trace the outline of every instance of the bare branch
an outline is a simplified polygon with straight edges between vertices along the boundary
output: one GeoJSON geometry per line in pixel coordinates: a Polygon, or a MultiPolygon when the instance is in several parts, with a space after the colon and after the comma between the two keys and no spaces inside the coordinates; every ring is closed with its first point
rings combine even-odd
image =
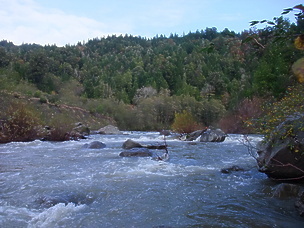
{"type": "Polygon", "coordinates": [[[252,37],[255,42],[261,47],[264,49],[265,49],[265,46],[260,43],[256,38],[252,37]]]}
{"type": "Polygon", "coordinates": [[[243,140],[239,140],[243,145],[247,147],[248,152],[250,156],[254,158],[256,161],[257,159],[257,155],[255,151],[257,151],[257,148],[253,146],[249,139],[247,135],[243,135],[243,140]]]}
{"type": "Polygon", "coordinates": [[[270,159],[280,164],[278,165],[273,164],[275,165],[273,166],[282,167],[291,167],[303,173],[303,175],[299,177],[289,178],[281,178],[283,179],[271,178],[278,181],[285,181],[300,180],[304,178],[304,170],[303,170],[298,167],[293,165],[294,164],[288,163],[285,164],[273,158],[270,159]]]}

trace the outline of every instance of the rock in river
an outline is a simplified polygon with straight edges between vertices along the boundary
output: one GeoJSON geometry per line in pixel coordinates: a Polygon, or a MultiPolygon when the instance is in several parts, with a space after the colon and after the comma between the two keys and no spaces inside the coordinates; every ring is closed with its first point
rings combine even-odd
{"type": "Polygon", "coordinates": [[[207,129],[206,131],[201,134],[199,142],[223,142],[225,140],[226,136],[226,134],[220,129],[207,129]]]}
{"type": "Polygon", "coordinates": [[[106,147],[107,146],[103,143],[99,141],[94,141],[90,143],[88,143],[83,145],[83,148],[88,149],[102,149],[106,147]]]}
{"type": "Polygon", "coordinates": [[[119,154],[119,156],[124,157],[152,157],[153,155],[153,153],[148,150],[150,149],[144,148],[132,148],[132,149],[124,151],[119,154]]]}
{"type": "Polygon", "coordinates": [[[60,203],[64,203],[66,205],[70,203],[72,203],[76,205],[85,204],[90,204],[94,201],[93,197],[86,195],[82,193],[57,193],[59,194],[55,194],[45,195],[37,199],[36,201],[40,206],[48,208],[60,203]]]}
{"type": "Polygon", "coordinates": [[[244,169],[236,165],[233,165],[233,166],[226,168],[221,169],[221,173],[228,174],[232,173],[230,172],[239,171],[244,171],[244,169]]]}
{"type": "Polygon", "coordinates": [[[110,135],[117,134],[122,134],[120,130],[115,126],[109,125],[108,125],[104,127],[99,129],[97,132],[97,133],[102,134],[110,135]]]}
{"type": "Polygon", "coordinates": [[[165,145],[143,145],[130,139],[129,139],[125,141],[122,146],[123,149],[142,148],[153,149],[165,149],[168,147],[165,145]]]}
{"type": "Polygon", "coordinates": [[[122,146],[123,149],[127,149],[138,148],[142,148],[143,146],[141,144],[134,141],[130,139],[129,139],[125,141],[122,146]]]}
{"type": "Polygon", "coordinates": [[[207,129],[199,130],[195,131],[189,134],[184,138],[181,140],[188,141],[192,141],[197,140],[201,142],[223,142],[225,139],[227,135],[220,129],[206,128],[207,129]]]}
{"type": "Polygon", "coordinates": [[[304,124],[304,115],[297,113],[291,116],[290,116],[273,131],[269,138],[266,142],[260,143],[258,151],[259,156],[257,160],[259,168],[259,171],[265,173],[268,177],[279,180],[298,181],[304,179],[304,130],[303,132],[304,124]]]}

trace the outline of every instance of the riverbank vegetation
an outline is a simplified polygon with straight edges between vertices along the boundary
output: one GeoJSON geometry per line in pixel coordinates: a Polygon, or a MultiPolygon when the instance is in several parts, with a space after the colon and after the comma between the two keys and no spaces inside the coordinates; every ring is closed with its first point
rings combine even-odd
{"type": "MultiPolygon", "coordinates": [[[[55,123],[64,123],[68,126],[73,122],[85,122],[91,129],[96,129],[107,123],[113,123],[123,130],[158,130],[182,127],[180,121],[189,115],[191,126],[184,126],[180,131],[197,126],[218,126],[228,133],[265,133],[292,110],[303,109],[303,86],[292,71],[293,64],[303,56],[302,45],[304,39],[298,38],[295,46],[293,41],[304,32],[303,8],[299,6],[286,10],[282,13],[297,11],[295,24],[281,17],[276,18],[272,21],[255,21],[251,24],[268,23],[268,27],[261,29],[251,28],[240,33],[236,33],[227,29],[219,31],[215,28],[208,28],[182,35],[172,34],[168,38],[162,35],[149,38],[128,35],[97,38],[62,47],[54,45],[41,46],[34,44],[23,44],[19,46],[4,40],[0,41],[0,99],[1,139],[11,134],[25,134],[34,137],[33,129],[39,125],[55,126],[55,123]],[[29,130],[29,133],[20,132],[13,127],[17,125],[29,130]],[[13,121],[21,121],[23,117],[16,117],[12,113],[26,116],[23,123],[13,121]]],[[[4,142],[10,139],[0,140],[4,142]]]]}

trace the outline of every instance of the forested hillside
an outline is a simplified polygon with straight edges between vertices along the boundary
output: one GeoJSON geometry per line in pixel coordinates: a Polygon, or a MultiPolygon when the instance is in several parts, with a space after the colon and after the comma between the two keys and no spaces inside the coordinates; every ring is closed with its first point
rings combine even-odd
{"type": "MultiPolygon", "coordinates": [[[[198,126],[219,126],[229,132],[259,132],[259,129],[247,127],[250,119],[259,117],[266,112],[261,105],[269,105],[283,98],[292,86],[300,87],[291,70],[292,66],[304,53],[293,45],[295,38],[304,32],[303,17],[298,17],[297,24],[292,24],[281,17],[269,22],[269,27],[259,30],[253,28],[238,34],[228,29],[218,32],[216,28],[208,28],[180,36],[173,34],[167,37],[161,35],[150,39],[131,35],[97,38],[62,47],[52,45],[42,46],[34,44],[25,44],[18,46],[4,40],[0,42],[0,93],[13,103],[16,97],[36,98],[41,104],[58,105],[62,104],[87,110],[92,114],[96,113],[106,117],[113,118],[121,129],[134,130],[158,130],[171,127],[176,114],[185,112],[193,117],[198,126]]],[[[2,119],[8,118],[5,113],[7,106],[1,105],[2,119]]],[[[42,116],[41,119],[47,123],[49,119],[42,116]]]]}

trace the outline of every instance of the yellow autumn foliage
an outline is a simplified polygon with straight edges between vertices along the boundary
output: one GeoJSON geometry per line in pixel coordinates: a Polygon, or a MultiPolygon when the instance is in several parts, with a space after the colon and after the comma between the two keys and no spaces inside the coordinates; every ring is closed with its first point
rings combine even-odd
{"type": "Polygon", "coordinates": [[[296,77],[298,82],[301,83],[303,83],[304,81],[304,58],[301,58],[295,62],[292,66],[292,71],[296,77]]]}
{"type": "Polygon", "coordinates": [[[171,127],[172,127],[173,130],[179,133],[190,133],[196,130],[198,130],[202,128],[202,126],[195,121],[195,119],[191,113],[184,110],[182,113],[177,113],[176,112],[174,121],[171,127]]]}
{"type": "MultiPolygon", "coordinates": [[[[299,83],[303,83],[304,81],[304,58],[301,58],[295,62],[292,66],[292,71],[296,77],[296,78],[299,83]]],[[[294,42],[295,47],[300,50],[304,50],[304,34],[302,34],[297,37],[294,42]]]]}
{"type": "Polygon", "coordinates": [[[295,39],[294,44],[296,48],[300,50],[304,50],[304,36],[303,34],[299,36],[295,39]]]}

